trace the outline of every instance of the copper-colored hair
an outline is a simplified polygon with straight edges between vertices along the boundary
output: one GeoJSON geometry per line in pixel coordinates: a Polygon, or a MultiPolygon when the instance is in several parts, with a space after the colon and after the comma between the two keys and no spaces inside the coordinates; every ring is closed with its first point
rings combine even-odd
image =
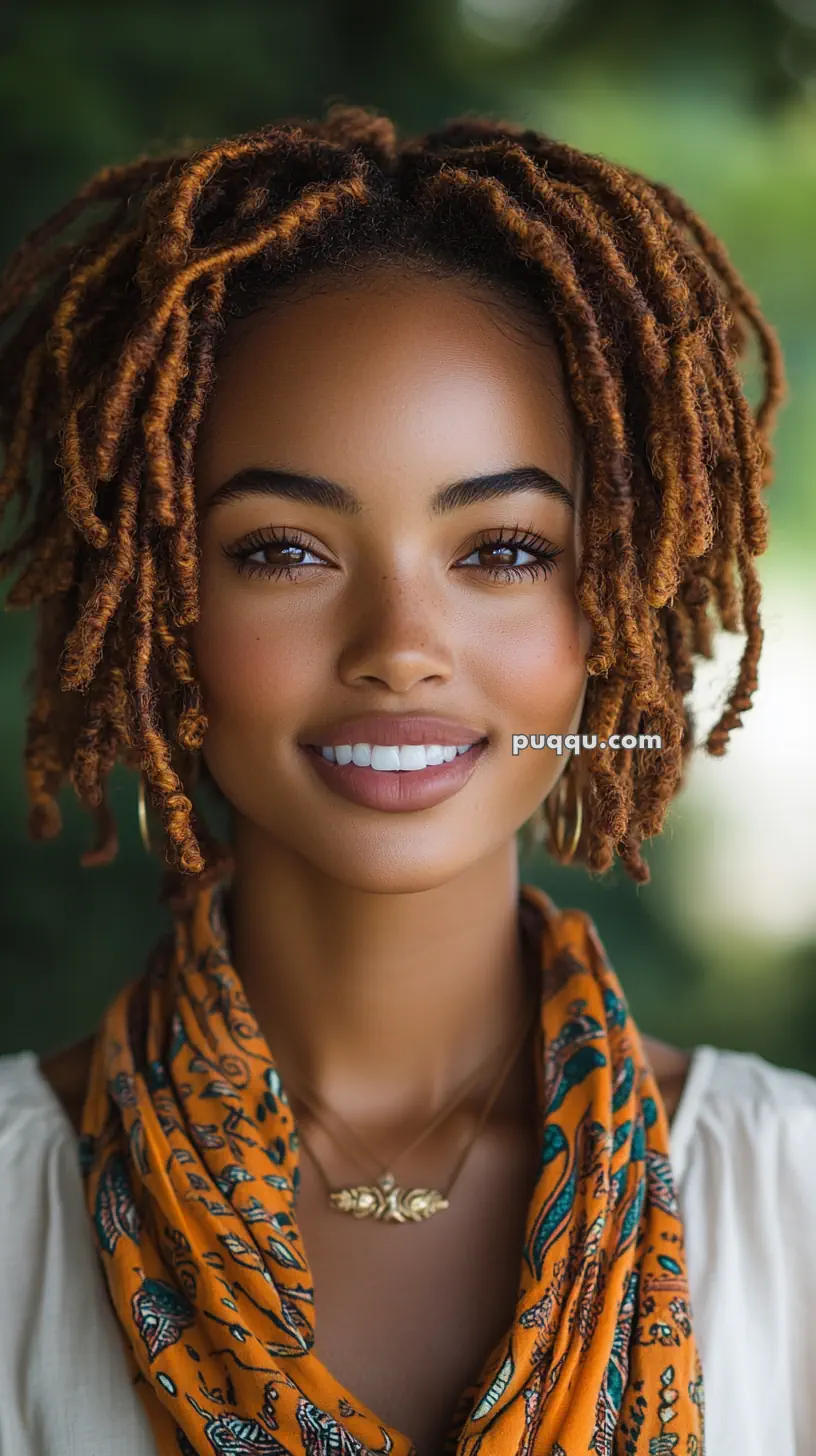
{"type": "Polygon", "coordinates": [[[766,548],[769,436],[785,386],[779,345],[720,243],[678,195],[637,173],[510,123],[463,117],[428,135],[400,142],[389,119],[359,107],[333,106],[322,121],[289,120],[185,155],[150,157],[101,172],[21,244],[0,278],[0,319],[7,333],[0,355],[0,438],[5,448],[0,507],[19,499],[19,533],[0,557],[0,575],[22,564],[7,607],[38,609],[38,632],[25,745],[30,835],[45,840],[62,828],[56,796],[67,778],[98,821],[99,840],[82,864],[109,862],[119,849],[105,782],[116,759],[144,772],[163,821],[178,888],[219,871],[230,851],[214,839],[189,797],[208,723],[185,630],[198,619],[198,552],[193,460],[197,431],[213,382],[217,347],[229,323],[306,276],[386,260],[486,282],[553,328],[585,450],[587,474],[578,598],[594,632],[581,733],[661,733],[663,750],[594,751],[581,757],[589,776],[578,858],[595,873],[608,869],[616,852],[633,880],[649,879],[639,846],[660,831],[695,739],[689,706],[694,654],[711,657],[714,627],[747,634],[737,678],[705,747],[719,755],[751,703],[761,645],[760,589],[753,559],[766,548]],[[752,331],[760,345],[765,385],[756,412],[748,404],[739,367],[752,331]],[[89,224],[72,242],[58,240],[85,213],[89,224]]]}

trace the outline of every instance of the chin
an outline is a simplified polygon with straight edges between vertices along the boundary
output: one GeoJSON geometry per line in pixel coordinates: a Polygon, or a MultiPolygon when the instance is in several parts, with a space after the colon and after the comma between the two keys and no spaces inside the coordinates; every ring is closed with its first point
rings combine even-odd
{"type": "Polygon", "coordinates": [[[496,843],[489,842],[480,847],[477,837],[463,829],[459,834],[435,832],[429,829],[422,833],[395,830],[392,826],[385,832],[358,830],[356,834],[332,833],[328,828],[317,844],[310,835],[308,843],[291,844],[291,849],[326,877],[351,889],[374,894],[413,894],[439,888],[467,872],[474,864],[496,852],[496,843]]]}

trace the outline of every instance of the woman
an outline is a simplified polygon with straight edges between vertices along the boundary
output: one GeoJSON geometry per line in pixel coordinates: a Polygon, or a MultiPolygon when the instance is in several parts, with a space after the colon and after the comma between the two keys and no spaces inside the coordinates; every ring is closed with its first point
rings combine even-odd
{"type": "Polygon", "coordinates": [[[761,640],[754,558],[765,546],[770,427],[783,389],[778,343],[717,242],[675,194],[619,167],[510,125],[465,118],[417,141],[400,142],[386,117],[337,106],[320,123],[288,122],[184,156],[145,160],[101,174],[21,248],[4,275],[3,310],[23,312],[2,358],[4,498],[23,497],[33,451],[45,462],[33,523],[5,554],[4,570],[25,562],[8,604],[39,607],[40,632],[25,755],[34,837],[58,833],[57,791],[67,777],[100,824],[93,864],[117,853],[105,781],[117,758],[137,769],[164,829],[173,930],[85,1044],[39,1063],[32,1053],[6,1059],[1,1083],[4,1228],[0,1446],[17,1456],[174,1453],[659,1453],[805,1452],[813,1430],[814,1260],[803,1238],[815,1191],[816,1080],[742,1053],[666,1046],[640,1035],[590,919],[518,880],[516,832],[531,820],[558,859],[648,879],[640,845],[660,830],[694,742],[686,699],[716,624],[747,635],[737,679],[707,748],[720,754],[752,699],[761,640]],[[230,844],[216,843],[189,797],[202,771],[230,806],[230,844]],[[751,328],[763,350],[766,391],[754,418],[737,370],[751,328]],[[56,247],[62,228],[97,203],[106,205],[80,238],[56,247]]]}

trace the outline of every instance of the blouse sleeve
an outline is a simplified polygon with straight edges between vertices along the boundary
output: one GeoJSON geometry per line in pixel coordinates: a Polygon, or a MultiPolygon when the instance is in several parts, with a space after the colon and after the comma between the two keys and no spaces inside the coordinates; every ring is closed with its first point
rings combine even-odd
{"type": "Polygon", "coordinates": [[[74,1131],[40,1071],[33,1052],[0,1059],[0,1454],[6,1456],[144,1456],[153,1450],[147,1419],[131,1385],[123,1345],[95,1257],[86,1213],[74,1131]]]}
{"type": "Polygon", "coordinates": [[[672,1135],[672,1156],[685,1233],[693,1318],[703,1369],[706,1404],[706,1451],[716,1455],[739,1451],[745,1456],[806,1456],[816,1445],[816,1078],[799,1071],[779,1067],[752,1053],[698,1047],[692,1103],[683,1099],[672,1135]]]}

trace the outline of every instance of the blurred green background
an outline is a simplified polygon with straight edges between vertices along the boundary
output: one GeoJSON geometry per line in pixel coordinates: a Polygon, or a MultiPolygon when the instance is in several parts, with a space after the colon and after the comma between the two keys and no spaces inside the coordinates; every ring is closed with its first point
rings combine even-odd
{"type": "MultiPolygon", "coordinates": [[[[636,0],[413,0],[383,5],[364,0],[233,0],[227,5],[203,0],[121,7],[13,1],[0,12],[0,154],[5,202],[0,212],[0,250],[5,257],[25,233],[104,164],[127,161],[145,146],[216,137],[342,101],[381,107],[409,132],[436,125],[463,111],[479,111],[525,123],[638,168],[680,190],[718,233],[783,339],[792,393],[777,436],[777,477],[771,493],[772,545],[762,563],[767,637],[755,707],[721,761],[699,754],[661,838],[646,848],[653,881],[638,890],[618,870],[594,883],[581,871],[554,868],[542,854],[521,857],[523,877],[543,885],[558,903],[583,905],[593,915],[643,1031],[686,1047],[703,1042],[743,1049],[816,1073],[816,771],[813,766],[816,497],[814,486],[816,343],[816,0],[695,0],[659,5],[636,0]]],[[[111,798],[121,829],[121,852],[114,866],[83,870],[77,860],[92,841],[92,825],[68,788],[61,795],[65,829],[57,840],[39,846],[28,839],[22,769],[25,676],[34,639],[30,613],[0,613],[0,847],[3,874],[0,1051],[51,1050],[89,1032],[118,986],[137,974],[168,918],[155,899],[160,871],[138,841],[135,778],[116,768],[111,798]]],[[[726,637],[716,661],[703,670],[695,697],[703,731],[722,701],[741,643],[726,637]]]]}

